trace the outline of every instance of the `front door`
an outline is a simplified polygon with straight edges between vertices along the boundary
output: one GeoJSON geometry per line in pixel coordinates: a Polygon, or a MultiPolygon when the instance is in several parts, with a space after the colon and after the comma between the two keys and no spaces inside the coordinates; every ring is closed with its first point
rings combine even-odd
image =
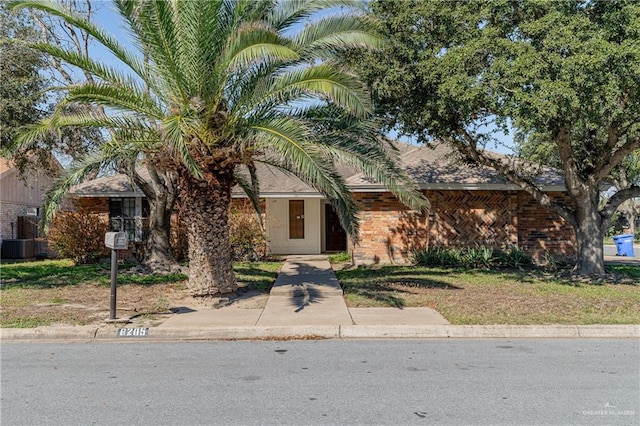
{"type": "Polygon", "coordinates": [[[330,204],[325,204],[325,234],[326,242],[325,247],[326,251],[346,251],[347,246],[346,243],[346,234],[341,225],[337,215],[330,204]]]}

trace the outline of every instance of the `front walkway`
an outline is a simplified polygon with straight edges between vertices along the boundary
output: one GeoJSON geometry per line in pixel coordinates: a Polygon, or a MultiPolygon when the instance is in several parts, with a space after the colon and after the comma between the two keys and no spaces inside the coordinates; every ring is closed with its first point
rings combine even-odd
{"type": "Polygon", "coordinates": [[[261,326],[302,325],[352,325],[353,321],[344,301],[343,292],[328,260],[313,260],[308,260],[303,256],[292,256],[286,260],[272,288],[265,308],[256,325],[261,326]]]}
{"type": "Polygon", "coordinates": [[[164,321],[159,327],[176,328],[204,328],[220,326],[259,326],[263,327],[294,326],[389,325],[445,325],[449,322],[437,312],[429,308],[347,308],[340,285],[326,256],[289,256],[284,263],[272,289],[264,309],[243,309],[232,306],[217,309],[185,310],[177,313],[164,321]]]}

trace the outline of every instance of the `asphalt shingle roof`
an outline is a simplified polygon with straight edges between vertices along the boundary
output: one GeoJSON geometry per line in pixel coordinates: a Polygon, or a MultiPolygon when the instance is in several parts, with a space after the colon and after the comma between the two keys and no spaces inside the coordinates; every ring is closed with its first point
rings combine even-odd
{"type": "MultiPolygon", "coordinates": [[[[418,146],[396,142],[400,154],[400,165],[421,188],[444,186],[451,188],[467,186],[480,188],[503,187],[509,184],[491,168],[471,166],[460,160],[449,147],[443,144],[435,144],[431,146],[418,146]]],[[[257,169],[262,196],[294,194],[317,194],[317,191],[296,177],[264,164],[258,164],[257,169]]],[[[124,196],[138,195],[142,193],[126,175],[120,174],[96,179],[74,187],[71,192],[79,196],[93,196],[117,194],[124,196]]],[[[379,184],[369,179],[365,175],[347,167],[340,167],[340,171],[349,186],[355,189],[382,189],[379,184]]],[[[564,183],[562,176],[555,170],[550,168],[544,168],[534,177],[539,184],[549,187],[563,187],[564,183]]],[[[242,195],[242,190],[238,186],[234,190],[234,195],[242,195]]],[[[148,174],[145,169],[139,169],[142,176],[148,179],[148,174]]],[[[516,161],[508,157],[494,154],[505,160],[516,161]]]]}

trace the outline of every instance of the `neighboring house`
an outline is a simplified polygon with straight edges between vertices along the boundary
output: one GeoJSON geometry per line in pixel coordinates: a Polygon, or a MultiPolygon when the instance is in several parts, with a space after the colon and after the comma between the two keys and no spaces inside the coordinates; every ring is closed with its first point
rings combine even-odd
{"type": "MultiPolygon", "coordinates": [[[[557,256],[570,257],[575,255],[575,239],[573,229],[556,214],[542,207],[530,196],[514,185],[505,182],[489,169],[473,168],[451,158],[451,150],[442,144],[433,148],[399,144],[401,165],[430,200],[432,208],[426,213],[411,211],[382,186],[365,178],[362,174],[341,170],[359,205],[361,224],[358,244],[353,244],[345,234],[332,208],[322,195],[295,177],[264,166],[259,166],[260,194],[264,202],[265,227],[270,254],[317,254],[325,252],[350,251],[357,263],[402,263],[408,261],[413,250],[432,246],[466,246],[476,244],[487,244],[495,246],[517,245],[539,258],[548,253],[557,256]]],[[[98,179],[81,185],[72,191],[73,196],[82,198],[83,205],[92,205],[95,211],[109,212],[114,226],[119,226],[113,219],[122,214],[135,223],[144,223],[145,205],[144,195],[123,175],[98,179]]],[[[548,170],[540,179],[549,195],[566,200],[562,178],[548,170]]],[[[142,229],[133,225],[135,235],[142,235],[142,229]]],[[[243,194],[236,188],[234,198],[242,198],[243,194]]]]}
{"type": "Polygon", "coordinates": [[[20,239],[37,237],[37,227],[24,225],[24,220],[30,223],[37,222],[46,192],[51,187],[53,178],[42,172],[29,171],[24,176],[20,176],[18,169],[8,159],[0,158],[0,239],[20,239]]]}
{"type": "MultiPolygon", "coordinates": [[[[33,257],[35,246],[33,241],[26,241],[30,244],[25,252],[24,246],[25,242],[15,243],[6,240],[33,240],[39,236],[38,223],[45,194],[52,184],[53,178],[45,173],[38,171],[27,171],[24,176],[20,176],[18,169],[8,159],[0,158],[0,241],[3,241],[3,258],[33,257]],[[14,244],[20,244],[19,248],[14,244]]],[[[59,166],[56,161],[55,168],[59,166]]]]}

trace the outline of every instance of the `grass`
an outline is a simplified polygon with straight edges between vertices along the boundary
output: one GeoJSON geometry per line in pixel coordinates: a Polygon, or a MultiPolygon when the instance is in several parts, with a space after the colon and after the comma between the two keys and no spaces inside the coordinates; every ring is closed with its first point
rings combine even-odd
{"type": "MultiPolygon", "coordinates": [[[[539,272],[513,270],[509,271],[391,266],[335,270],[344,289],[347,305],[353,307],[430,307],[438,311],[453,324],[640,324],[640,267],[632,265],[611,265],[606,267],[611,279],[597,284],[586,284],[539,272]]],[[[106,318],[104,308],[108,309],[110,275],[109,264],[74,266],[70,261],[48,260],[44,261],[0,265],[0,305],[0,326],[5,327],[34,327],[53,324],[89,324],[106,318]]],[[[187,297],[185,275],[177,274],[165,276],[137,275],[132,265],[121,265],[119,274],[118,307],[145,316],[164,312],[171,306],[183,306],[187,297]]],[[[234,270],[242,289],[268,293],[282,262],[235,263],[234,270]]]]}
{"type": "Polygon", "coordinates": [[[269,291],[282,265],[282,262],[239,262],[233,265],[237,281],[243,283],[247,288],[265,293],[269,291]]]}
{"type": "MultiPolygon", "coordinates": [[[[4,263],[0,265],[0,326],[26,328],[56,324],[84,325],[101,321],[108,316],[110,285],[110,264],[74,266],[70,260],[46,260],[36,262],[4,263]]],[[[165,312],[172,306],[181,306],[189,301],[185,280],[187,276],[183,274],[157,275],[136,274],[134,264],[119,265],[118,282],[118,309],[134,315],[147,316],[165,312]]],[[[260,293],[268,293],[282,262],[235,263],[234,269],[239,284],[244,291],[251,290],[260,293]]]]}
{"type": "Polygon", "coordinates": [[[330,263],[334,264],[335,263],[348,262],[352,261],[351,254],[347,252],[341,252],[339,253],[332,254],[328,256],[328,259],[330,263]]]}
{"type": "Polygon", "coordinates": [[[586,284],[539,272],[478,270],[473,269],[408,267],[393,266],[336,271],[339,280],[343,286],[347,305],[351,307],[430,307],[438,311],[453,324],[640,324],[640,267],[625,265],[608,266],[608,272],[615,278],[598,284],[586,284]]]}
{"type": "MultiPolygon", "coordinates": [[[[74,266],[72,260],[47,260],[31,262],[7,263],[0,265],[0,278],[3,290],[15,287],[22,288],[50,288],[88,284],[110,286],[111,274],[110,263],[74,266]]],[[[118,265],[118,284],[130,284],[149,285],[182,281],[188,277],[184,274],[150,275],[143,275],[135,273],[135,265],[131,264],[118,265]]]]}

